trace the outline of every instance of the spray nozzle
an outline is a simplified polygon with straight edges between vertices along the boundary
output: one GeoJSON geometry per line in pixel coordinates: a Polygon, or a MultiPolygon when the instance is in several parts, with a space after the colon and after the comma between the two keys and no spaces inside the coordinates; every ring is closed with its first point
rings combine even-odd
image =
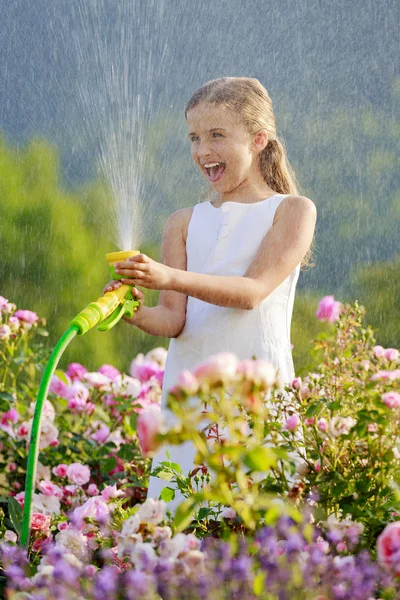
{"type": "MultiPolygon", "coordinates": [[[[133,297],[131,286],[124,284],[117,289],[106,293],[94,302],[91,303],[72,320],[70,324],[78,327],[78,335],[82,335],[92,328],[100,323],[98,327],[98,331],[107,331],[116,325],[123,316],[132,317],[135,310],[140,302],[133,297]]],[[[139,254],[139,251],[124,251],[106,254],[106,258],[109,265],[111,277],[114,279],[120,279],[125,277],[115,273],[115,264],[132,256],[139,254]]]]}

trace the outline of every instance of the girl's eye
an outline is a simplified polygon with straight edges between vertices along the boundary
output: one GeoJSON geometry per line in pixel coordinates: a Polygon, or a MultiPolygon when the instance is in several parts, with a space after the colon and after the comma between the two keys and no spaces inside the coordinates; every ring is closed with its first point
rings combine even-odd
{"type": "Polygon", "coordinates": [[[193,136],[190,138],[190,142],[193,142],[198,141],[199,138],[197,136],[193,136]]]}
{"type": "Polygon", "coordinates": [[[222,134],[221,134],[217,132],[213,132],[213,137],[217,136],[222,137],[223,137],[222,134]]]}

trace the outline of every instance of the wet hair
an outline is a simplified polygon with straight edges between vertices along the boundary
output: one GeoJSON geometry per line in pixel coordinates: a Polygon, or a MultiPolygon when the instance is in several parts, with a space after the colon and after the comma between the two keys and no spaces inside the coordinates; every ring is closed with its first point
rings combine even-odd
{"type": "MultiPolygon", "coordinates": [[[[194,93],[185,106],[185,118],[189,111],[200,103],[204,101],[218,105],[223,105],[232,110],[241,117],[249,134],[254,134],[261,130],[265,130],[268,136],[268,142],[265,148],[259,153],[259,165],[262,176],[271,189],[282,194],[299,195],[299,188],[296,175],[288,160],[284,142],[277,138],[275,120],[271,99],[267,91],[257,79],[241,77],[225,77],[208,81],[194,93]]],[[[301,266],[315,266],[311,261],[313,241],[309,250],[301,262],[301,266]]]]}

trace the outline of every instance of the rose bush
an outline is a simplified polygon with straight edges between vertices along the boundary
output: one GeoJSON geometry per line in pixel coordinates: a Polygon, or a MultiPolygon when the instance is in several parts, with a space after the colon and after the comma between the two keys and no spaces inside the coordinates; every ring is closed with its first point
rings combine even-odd
{"type": "Polygon", "coordinates": [[[10,598],[162,598],[259,598],[268,590],[268,598],[343,599],[397,598],[400,593],[400,549],[398,529],[399,405],[399,350],[378,346],[371,330],[363,326],[364,307],[344,305],[329,296],[322,299],[315,315],[331,327],[315,340],[312,355],[315,366],[311,373],[283,387],[278,373],[266,360],[240,360],[229,352],[209,358],[192,371],[183,371],[169,396],[169,406],[178,418],[173,428],[166,429],[159,408],[166,352],[162,347],[135,358],[127,376],[108,364],[91,373],[76,362],[55,374],[44,410],[30,544],[27,555],[16,547],[21,526],[27,449],[40,372],[48,354],[42,343],[44,321],[30,311],[21,311],[0,296],[0,350],[2,354],[0,405],[0,464],[4,473],[1,484],[0,536],[4,539],[2,554],[10,598]],[[162,443],[178,444],[191,438],[197,449],[196,468],[184,474],[178,465],[167,461],[153,471],[166,482],[160,499],[145,499],[151,456],[162,443]],[[173,517],[165,513],[178,488],[186,498],[173,517]]]}

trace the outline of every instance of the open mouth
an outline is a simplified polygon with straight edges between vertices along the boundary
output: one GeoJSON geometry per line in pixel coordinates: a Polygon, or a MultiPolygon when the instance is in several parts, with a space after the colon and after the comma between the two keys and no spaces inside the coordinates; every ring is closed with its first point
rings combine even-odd
{"type": "Polygon", "coordinates": [[[208,179],[212,182],[216,182],[220,180],[224,174],[224,173],[226,169],[226,164],[222,162],[218,162],[220,163],[211,163],[204,165],[204,167],[206,171],[208,179]]]}

